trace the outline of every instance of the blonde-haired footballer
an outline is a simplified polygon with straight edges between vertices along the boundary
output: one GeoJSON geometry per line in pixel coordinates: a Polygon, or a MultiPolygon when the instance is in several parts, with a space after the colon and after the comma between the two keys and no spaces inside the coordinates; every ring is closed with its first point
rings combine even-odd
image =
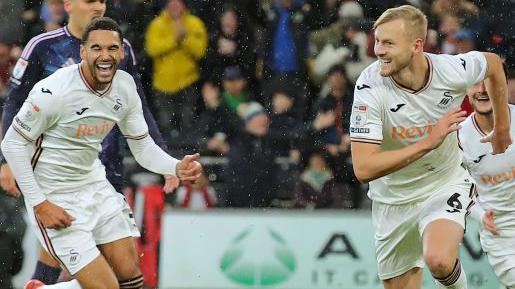
{"type": "Polygon", "coordinates": [[[461,156],[456,135],[459,123],[465,119],[465,112],[460,110],[460,105],[469,87],[483,79],[493,103],[495,128],[490,138],[493,154],[504,152],[511,143],[509,132],[509,117],[507,109],[506,82],[500,58],[493,53],[471,52],[454,56],[429,54],[423,51],[427,28],[426,16],[415,7],[406,5],[386,10],[375,22],[375,53],[378,60],[363,71],[356,83],[350,126],[352,159],[355,173],[360,181],[370,183],[368,195],[373,201],[372,216],[375,229],[375,243],[379,276],[386,289],[421,288],[422,268],[427,265],[436,282],[438,288],[467,288],[466,277],[458,258],[458,247],[463,237],[467,211],[472,203],[471,195],[474,189],[466,170],[460,166],[461,156]]]}

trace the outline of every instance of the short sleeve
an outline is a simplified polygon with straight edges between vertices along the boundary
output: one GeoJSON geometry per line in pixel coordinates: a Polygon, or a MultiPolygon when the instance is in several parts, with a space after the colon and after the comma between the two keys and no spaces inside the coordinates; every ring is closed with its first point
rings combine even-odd
{"type": "Polygon", "coordinates": [[[60,107],[59,98],[56,94],[57,92],[45,87],[46,86],[37,84],[30,92],[29,95],[13,120],[12,125],[13,129],[29,141],[34,141],[42,134],[56,123],[60,115],[59,108],[60,107]]]}
{"type": "Polygon", "coordinates": [[[482,52],[474,51],[457,55],[453,57],[457,57],[464,70],[465,80],[467,87],[470,87],[477,83],[483,81],[486,75],[488,66],[487,61],[485,56],[482,52]]]}
{"type": "Polygon", "coordinates": [[[372,88],[365,84],[360,83],[358,79],[354,94],[354,101],[352,106],[352,110],[350,122],[350,133],[351,141],[356,142],[361,142],[381,144],[383,139],[382,130],[382,122],[380,109],[381,107],[372,93],[372,88]]]}
{"type": "Polygon", "coordinates": [[[136,140],[145,138],[148,134],[148,127],[145,120],[143,112],[142,105],[141,101],[136,89],[136,86],[133,79],[131,77],[131,82],[128,86],[128,97],[129,107],[125,116],[125,117],[118,122],[118,125],[121,131],[125,138],[132,139],[136,140]]]}

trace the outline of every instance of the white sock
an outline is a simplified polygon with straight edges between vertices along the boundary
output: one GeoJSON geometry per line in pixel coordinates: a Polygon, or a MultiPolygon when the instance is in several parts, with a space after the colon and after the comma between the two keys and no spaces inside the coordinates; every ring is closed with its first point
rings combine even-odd
{"type": "Polygon", "coordinates": [[[81,284],[80,286],[79,282],[75,279],[72,280],[67,282],[62,282],[51,285],[46,285],[39,288],[43,289],[82,289],[81,284]]]}
{"type": "Polygon", "coordinates": [[[447,277],[439,279],[435,278],[436,287],[442,289],[467,289],[467,280],[465,272],[459,260],[457,260],[455,266],[453,270],[447,277]]]}

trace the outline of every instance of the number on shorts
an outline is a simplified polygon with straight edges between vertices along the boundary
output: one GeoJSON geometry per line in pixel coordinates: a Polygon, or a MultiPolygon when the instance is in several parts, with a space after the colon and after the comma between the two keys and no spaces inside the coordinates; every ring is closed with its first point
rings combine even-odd
{"type": "Polygon", "coordinates": [[[447,212],[452,213],[460,212],[460,209],[462,209],[462,205],[458,198],[460,197],[460,194],[456,193],[455,193],[447,200],[447,204],[451,207],[452,207],[452,211],[451,209],[446,210],[447,212]]]}

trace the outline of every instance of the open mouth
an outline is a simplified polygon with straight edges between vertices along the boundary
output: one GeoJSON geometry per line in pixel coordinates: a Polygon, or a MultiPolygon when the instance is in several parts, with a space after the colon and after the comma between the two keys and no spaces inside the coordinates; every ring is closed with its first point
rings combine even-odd
{"type": "Polygon", "coordinates": [[[95,67],[101,76],[111,76],[114,69],[114,64],[110,62],[108,63],[97,63],[95,67]]]}
{"type": "Polygon", "coordinates": [[[490,100],[488,95],[484,94],[483,94],[476,96],[476,100],[479,102],[488,102],[490,100]]]}
{"type": "Polygon", "coordinates": [[[379,59],[380,65],[382,66],[386,66],[390,65],[391,61],[392,60],[386,59],[379,59]]]}

